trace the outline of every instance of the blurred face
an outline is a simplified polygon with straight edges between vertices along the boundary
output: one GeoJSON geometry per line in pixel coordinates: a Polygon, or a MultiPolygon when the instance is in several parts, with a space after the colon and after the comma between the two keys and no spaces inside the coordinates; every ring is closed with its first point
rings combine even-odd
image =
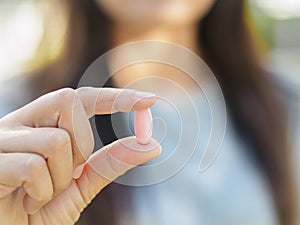
{"type": "Polygon", "coordinates": [[[216,0],[96,0],[98,4],[111,20],[116,23],[122,23],[147,26],[145,25],[156,25],[179,26],[191,24],[198,22],[210,9],[215,1],[216,0]]]}

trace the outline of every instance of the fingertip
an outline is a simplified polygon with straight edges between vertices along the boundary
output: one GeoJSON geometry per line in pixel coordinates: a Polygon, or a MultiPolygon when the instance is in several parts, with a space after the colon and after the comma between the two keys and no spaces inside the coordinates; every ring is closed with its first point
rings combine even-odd
{"type": "Polygon", "coordinates": [[[140,145],[145,146],[149,145],[151,146],[150,149],[152,149],[154,157],[153,158],[157,157],[161,154],[162,150],[162,148],[159,142],[158,143],[155,139],[151,138],[147,141],[149,142],[145,145],[146,144],[142,144],[140,145]]]}
{"type": "Polygon", "coordinates": [[[156,101],[156,97],[155,96],[151,96],[153,97],[139,99],[134,105],[132,110],[135,111],[137,111],[147,109],[153,106],[154,105],[156,101]]]}
{"type": "Polygon", "coordinates": [[[104,147],[95,153],[90,157],[88,161],[88,165],[97,173],[109,180],[112,180],[129,169],[136,166],[147,162],[157,157],[161,152],[161,147],[159,143],[155,140],[151,138],[147,145],[141,144],[137,141],[136,137],[132,136],[118,140],[104,147]]]}
{"type": "Polygon", "coordinates": [[[155,139],[151,138],[150,138],[146,144],[141,144],[137,138],[133,136],[134,137],[129,137],[118,140],[119,144],[115,146],[117,147],[116,148],[110,149],[110,154],[111,154],[117,158],[121,159],[129,164],[134,165],[138,165],[146,162],[156,157],[161,153],[162,149],[160,145],[155,139]]]}

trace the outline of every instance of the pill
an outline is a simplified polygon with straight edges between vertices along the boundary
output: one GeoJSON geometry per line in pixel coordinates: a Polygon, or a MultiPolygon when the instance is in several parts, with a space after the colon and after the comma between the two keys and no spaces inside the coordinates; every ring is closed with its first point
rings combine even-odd
{"type": "Polygon", "coordinates": [[[145,109],[147,110],[140,110],[135,112],[134,125],[134,129],[135,133],[138,143],[143,144],[148,144],[152,135],[152,115],[150,109],[145,109]]]}

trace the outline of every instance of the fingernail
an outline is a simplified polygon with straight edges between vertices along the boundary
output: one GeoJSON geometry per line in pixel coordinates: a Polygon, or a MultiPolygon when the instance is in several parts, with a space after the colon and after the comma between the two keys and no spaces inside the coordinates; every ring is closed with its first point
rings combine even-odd
{"type": "Polygon", "coordinates": [[[139,98],[137,99],[150,98],[155,97],[155,94],[150,92],[144,92],[139,91],[135,92],[135,97],[139,98]]]}
{"type": "Polygon", "coordinates": [[[78,179],[81,175],[84,168],[84,164],[82,164],[77,167],[75,169],[73,173],[73,176],[71,176],[75,179],[78,179]]]}

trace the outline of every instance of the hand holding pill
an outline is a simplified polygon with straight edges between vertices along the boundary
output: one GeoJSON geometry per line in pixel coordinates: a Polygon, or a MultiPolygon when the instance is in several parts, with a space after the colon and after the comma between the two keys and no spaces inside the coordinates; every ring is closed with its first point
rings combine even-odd
{"type": "Polygon", "coordinates": [[[35,224],[43,225],[74,224],[83,210],[102,189],[115,179],[134,167],[147,162],[158,156],[162,150],[158,142],[151,138],[152,120],[151,113],[148,108],[154,104],[155,100],[152,93],[147,93],[126,89],[83,87],[75,90],[68,88],[58,90],[42,96],[30,103],[0,119],[0,149],[4,151],[0,153],[0,212],[1,224],[23,224],[28,221],[30,225],[35,224]],[[136,137],[130,137],[122,138],[105,146],[93,153],[94,143],[93,135],[89,120],[93,115],[110,114],[116,112],[129,112],[136,111],[136,137]]]}

